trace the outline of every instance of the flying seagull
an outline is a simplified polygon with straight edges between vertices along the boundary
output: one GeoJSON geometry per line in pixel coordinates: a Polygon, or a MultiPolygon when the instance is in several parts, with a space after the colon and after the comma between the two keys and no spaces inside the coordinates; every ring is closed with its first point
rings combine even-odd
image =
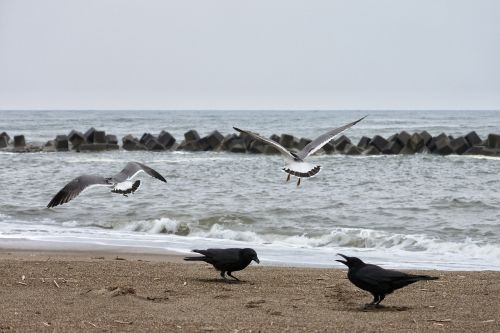
{"type": "Polygon", "coordinates": [[[136,162],[128,162],[123,170],[111,177],[107,178],[100,176],[85,174],[75,178],[60,190],[52,199],[47,206],[48,208],[57,206],[68,202],[73,199],[86,189],[97,186],[102,186],[111,188],[111,192],[127,196],[127,194],[133,193],[140,187],[140,179],[132,183],[131,179],[141,172],[145,172],[149,175],[161,181],[166,182],[165,178],[156,171],[146,165],[136,162]]]}
{"type": "Polygon", "coordinates": [[[336,136],[359,122],[365,118],[366,116],[356,121],[340,127],[331,130],[318,137],[305,146],[302,150],[297,153],[290,151],[278,143],[270,139],[264,137],[252,132],[233,127],[237,131],[248,135],[274,147],[287,159],[287,163],[282,170],[288,174],[287,179],[288,182],[293,175],[298,178],[297,186],[299,186],[302,178],[308,178],[313,177],[319,173],[321,168],[319,165],[313,165],[304,161],[305,158],[319,150],[326,144],[336,136]]]}
{"type": "Polygon", "coordinates": [[[386,295],[391,293],[395,290],[402,288],[410,284],[423,280],[436,280],[439,278],[426,275],[415,275],[397,271],[385,269],[379,266],[365,263],[357,257],[349,257],[342,254],[337,254],[346,260],[335,260],[348,266],[348,279],[356,286],[371,293],[374,298],[372,302],[365,306],[372,306],[379,307],[380,302],[384,299],[386,295]]]}

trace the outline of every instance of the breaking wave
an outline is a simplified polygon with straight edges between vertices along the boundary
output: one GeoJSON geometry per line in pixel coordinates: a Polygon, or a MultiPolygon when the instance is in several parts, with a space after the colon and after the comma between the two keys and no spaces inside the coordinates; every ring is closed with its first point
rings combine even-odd
{"type": "Polygon", "coordinates": [[[266,244],[273,244],[285,247],[312,248],[332,248],[377,249],[397,250],[415,252],[450,253],[456,254],[465,253],[469,256],[487,257],[496,258],[500,257],[500,246],[493,244],[482,244],[471,239],[467,238],[460,242],[449,242],[423,235],[408,235],[379,231],[368,229],[346,228],[336,228],[329,233],[324,235],[318,236],[299,235],[295,236],[286,236],[273,234],[261,235],[251,231],[238,231],[224,228],[223,226],[216,224],[207,231],[193,231],[190,236],[248,242],[266,244]]]}

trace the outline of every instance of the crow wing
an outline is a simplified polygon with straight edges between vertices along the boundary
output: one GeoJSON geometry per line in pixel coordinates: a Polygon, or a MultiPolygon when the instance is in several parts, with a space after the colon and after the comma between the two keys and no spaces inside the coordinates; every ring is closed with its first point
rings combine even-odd
{"type": "Polygon", "coordinates": [[[361,288],[371,292],[380,293],[390,293],[395,290],[403,287],[407,285],[421,280],[421,278],[416,279],[415,276],[401,272],[392,270],[388,270],[376,265],[368,264],[357,270],[354,277],[367,288],[361,288]]]}
{"type": "Polygon", "coordinates": [[[240,256],[240,250],[242,249],[236,248],[231,248],[227,249],[217,249],[197,250],[193,250],[193,252],[200,253],[206,257],[205,261],[210,263],[217,267],[224,266],[228,264],[235,263],[239,262],[240,256]]]}

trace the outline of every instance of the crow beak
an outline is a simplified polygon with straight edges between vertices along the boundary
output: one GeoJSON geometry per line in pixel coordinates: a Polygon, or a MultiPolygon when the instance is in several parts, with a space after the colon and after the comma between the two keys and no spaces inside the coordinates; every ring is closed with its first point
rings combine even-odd
{"type": "Polygon", "coordinates": [[[256,257],[252,259],[257,263],[260,264],[260,261],[258,257],[256,257]]]}
{"type": "Polygon", "coordinates": [[[347,263],[349,259],[350,258],[342,254],[336,254],[344,258],[345,259],[347,260],[334,260],[342,263],[345,265],[347,265],[347,263]]]}

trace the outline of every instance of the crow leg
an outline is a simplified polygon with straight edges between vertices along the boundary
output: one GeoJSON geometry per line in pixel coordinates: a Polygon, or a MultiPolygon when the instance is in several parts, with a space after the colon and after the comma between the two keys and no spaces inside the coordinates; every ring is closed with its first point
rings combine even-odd
{"type": "Polygon", "coordinates": [[[365,307],[372,307],[376,305],[379,297],[377,296],[379,295],[373,295],[374,297],[373,301],[370,303],[365,304],[365,307]]]}
{"type": "Polygon", "coordinates": [[[229,283],[232,282],[233,282],[233,280],[229,280],[225,275],[226,271],[221,271],[220,276],[221,274],[221,276],[224,280],[224,281],[229,283]]]}
{"type": "Polygon", "coordinates": [[[298,178],[297,187],[300,186],[301,180],[301,178],[298,178]]]}
{"type": "Polygon", "coordinates": [[[378,300],[375,304],[375,306],[382,306],[380,305],[379,305],[381,301],[385,298],[385,295],[381,294],[382,295],[378,295],[378,300]]]}
{"type": "Polygon", "coordinates": [[[291,177],[291,174],[288,174],[286,181],[288,181],[286,182],[290,181],[291,177]]]}
{"type": "Polygon", "coordinates": [[[229,272],[226,274],[237,281],[240,281],[238,278],[233,276],[232,273],[233,272],[229,272]]]}

